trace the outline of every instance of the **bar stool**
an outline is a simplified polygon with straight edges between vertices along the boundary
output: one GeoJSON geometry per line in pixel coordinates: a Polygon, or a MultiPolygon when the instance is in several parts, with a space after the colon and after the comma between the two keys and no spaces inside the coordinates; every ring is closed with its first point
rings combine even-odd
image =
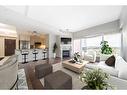
{"type": "Polygon", "coordinates": [[[35,58],[37,58],[38,51],[35,49],[33,52],[34,56],[34,60],[32,61],[39,61],[35,58]]]}
{"type": "Polygon", "coordinates": [[[28,56],[29,52],[27,51],[21,51],[23,62],[22,64],[28,63],[29,62],[25,59],[28,59],[28,56]]]}
{"type": "Polygon", "coordinates": [[[47,49],[46,49],[42,50],[42,51],[44,59],[43,57],[42,60],[46,60],[47,59],[46,55],[47,51],[47,49]]]}
{"type": "Polygon", "coordinates": [[[46,60],[46,56],[44,55],[48,52],[44,50],[43,52],[44,56],[43,60],[46,60]]]}

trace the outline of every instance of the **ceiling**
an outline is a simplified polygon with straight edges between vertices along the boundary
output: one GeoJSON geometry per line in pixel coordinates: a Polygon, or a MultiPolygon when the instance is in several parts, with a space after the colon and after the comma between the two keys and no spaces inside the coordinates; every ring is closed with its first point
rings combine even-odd
{"type": "MultiPolygon", "coordinates": [[[[3,14],[4,13],[5,15],[4,10],[7,9],[9,10],[6,12],[7,15],[7,12],[11,11],[8,17],[8,18],[3,17],[3,19],[7,19],[18,28],[22,26],[22,30],[24,28],[27,30],[42,31],[40,32],[48,31],[48,33],[52,32],[57,33],[61,32],[59,30],[65,31],[68,29],[69,32],[76,32],[90,27],[109,22],[119,19],[120,14],[121,12],[122,6],[4,6],[3,14]],[[16,25],[17,24],[19,25],[16,25]]],[[[4,15],[2,15],[0,13],[0,16],[6,16],[4,15]]],[[[0,7],[0,11],[1,13],[1,8],[3,7],[0,7]]],[[[2,20],[1,17],[0,18],[0,20],[2,20]]]]}

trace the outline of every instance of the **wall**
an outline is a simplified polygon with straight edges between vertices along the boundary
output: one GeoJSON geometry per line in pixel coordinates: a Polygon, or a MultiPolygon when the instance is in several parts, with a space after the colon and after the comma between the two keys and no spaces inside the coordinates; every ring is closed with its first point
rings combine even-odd
{"type": "Polygon", "coordinates": [[[122,33],[122,44],[121,47],[122,45],[121,50],[121,54],[123,58],[127,61],[127,7],[123,7],[120,18],[120,30],[122,33]]]}
{"type": "Polygon", "coordinates": [[[20,48],[19,47],[18,44],[19,46],[18,38],[17,34],[16,27],[9,25],[1,23],[0,24],[0,56],[4,56],[5,54],[5,49],[4,40],[7,39],[15,39],[16,41],[16,49],[20,48]]]}
{"type": "Polygon", "coordinates": [[[45,40],[46,48],[50,47],[49,46],[49,35],[47,34],[45,36],[46,38],[45,40]]]}
{"type": "Polygon", "coordinates": [[[81,38],[79,39],[91,36],[95,36],[109,33],[118,32],[119,32],[119,20],[115,20],[117,21],[114,21],[107,23],[96,26],[83,30],[76,32],[73,33],[73,37],[74,39],[78,39],[81,38]]]}
{"type": "Polygon", "coordinates": [[[13,37],[17,37],[16,27],[9,25],[1,23],[0,24],[0,36],[6,36],[13,37]]]}
{"type": "Polygon", "coordinates": [[[0,37],[0,56],[4,56],[4,38],[2,37],[0,37]]]}
{"type": "Polygon", "coordinates": [[[53,46],[56,41],[56,35],[55,34],[51,34],[51,32],[48,36],[48,42],[49,46],[48,44],[49,52],[49,58],[52,58],[53,56],[53,46]]]}

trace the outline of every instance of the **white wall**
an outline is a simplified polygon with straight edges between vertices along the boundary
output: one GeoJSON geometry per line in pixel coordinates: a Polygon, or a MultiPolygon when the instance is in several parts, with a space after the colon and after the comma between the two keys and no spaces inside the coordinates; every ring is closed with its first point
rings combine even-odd
{"type": "Polygon", "coordinates": [[[107,23],[96,26],[83,30],[76,32],[73,33],[73,38],[75,39],[84,38],[88,36],[88,37],[91,36],[95,36],[109,33],[118,32],[119,32],[119,20],[115,20],[117,21],[114,21],[107,23]]]}
{"type": "Polygon", "coordinates": [[[18,41],[18,37],[16,29],[16,27],[14,27],[14,26],[1,23],[0,24],[0,56],[5,56],[5,45],[4,40],[7,39],[15,39],[16,41],[16,49],[18,49],[18,45],[19,45],[18,41]]]}
{"type": "Polygon", "coordinates": [[[4,56],[4,37],[0,37],[0,57],[3,56],[4,56]]]}
{"type": "Polygon", "coordinates": [[[0,24],[0,36],[4,36],[8,37],[6,36],[11,37],[17,37],[17,34],[16,27],[14,27],[14,26],[1,23],[0,24]]]}
{"type": "Polygon", "coordinates": [[[49,38],[48,36],[49,42],[48,40],[49,47],[48,45],[49,51],[49,58],[52,58],[53,56],[53,46],[56,41],[56,35],[54,34],[49,34],[49,38]]]}
{"type": "Polygon", "coordinates": [[[57,35],[56,38],[57,49],[56,54],[57,57],[61,57],[61,49],[60,48],[61,40],[59,35],[57,35]]]}
{"type": "Polygon", "coordinates": [[[123,58],[127,61],[127,7],[123,7],[120,18],[120,30],[122,33],[122,44],[121,47],[122,45],[121,49],[121,53],[123,58]]]}

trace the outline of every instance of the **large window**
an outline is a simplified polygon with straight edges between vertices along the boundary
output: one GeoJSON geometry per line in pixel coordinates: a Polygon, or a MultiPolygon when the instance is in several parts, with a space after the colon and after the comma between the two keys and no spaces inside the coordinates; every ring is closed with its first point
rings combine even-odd
{"type": "Polygon", "coordinates": [[[104,40],[107,41],[108,41],[108,43],[111,47],[120,48],[121,46],[121,34],[119,33],[115,33],[117,34],[104,35],[104,40]]]}
{"type": "Polygon", "coordinates": [[[100,47],[100,44],[102,40],[102,36],[96,36],[98,37],[87,38],[86,40],[86,44],[87,48],[96,48],[100,47]]]}
{"type": "Polygon", "coordinates": [[[86,50],[89,49],[97,49],[95,50],[99,49],[100,49],[101,44],[100,46],[101,41],[104,41],[102,40],[107,41],[108,41],[108,44],[117,51],[119,51],[120,54],[121,40],[121,33],[114,33],[116,34],[111,34],[103,35],[95,37],[86,38],[82,39],[74,40],[74,52],[80,52],[81,54],[81,52],[86,50]]]}

